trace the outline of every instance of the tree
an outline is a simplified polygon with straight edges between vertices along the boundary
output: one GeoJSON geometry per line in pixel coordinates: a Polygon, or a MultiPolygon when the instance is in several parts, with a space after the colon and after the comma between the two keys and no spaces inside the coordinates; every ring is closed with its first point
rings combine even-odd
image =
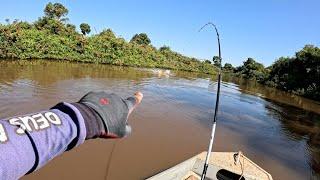
{"type": "Polygon", "coordinates": [[[250,79],[255,79],[261,82],[264,81],[267,75],[266,69],[264,68],[263,64],[257,62],[252,58],[248,58],[247,60],[243,62],[243,66],[237,69],[241,69],[241,74],[244,75],[245,78],[250,79]]]}
{"type": "Polygon", "coordinates": [[[170,47],[165,45],[159,48],[160,53],[161,52],[166,51],[171,51],[170,47]]]}
{"type": "Polygon", "coordinates": [[[211,64],[211,61],[209,60],[205,60],[204,63],[211,64]]]}
{"type": "Polygon", "coordinates": [[[5,20],[7,24],[10,24],[10,20],[11,19],[7,18],[5,20]]]}
{"type": "Polygon", "coordinates": [[[85,38],[83,34],[89,34],[89,25],[82,25],[80,30],[79,23],[77,28],[68,22],[63,22],[67,16],[68,10],[59,3],[49,3],[43,8],[44,15],[32,23],[23,22],[16,20],[7,20],[8,24],[0,24],[0,58],[35,59],[59,59],[113,64],[131,66],[155,67],[213,74],[216,72],[216,68],[211,64],[206,63],[201,60],[194,58],[185,56],[179,53],[174,51],[167,46],[156,48],[152,46],[151,41],[145,33],[138,34],[134,36],[129,44],[124,38],[118,37],[109,29],[105,30],[98,34],[85,38]]]}
{"type": "Polygon", "coordinates": [[[55,18],[53,19],[61,20],[61,17],[63,17],[67,15],[68,13],[68,9],[65,7],[60,3],[54,3],[54,4],[50,2],[50,3],[47,4],[44,10],[45,15],[50,18],[55,18]]]}
{"type": "Polygon", "coordinates": [[[232,65],[233,64],[227,63],[226,62],[223,68],[225,71],[233,72],[235,69],[232,65]]]}
{"type": "Polygon", "coordinates": [[[306,45],[303,49],[297,52],[295,57],[282,57],[275,61],[270,68],[269,76],[267,80],[267,85],[271,85],[284,90],[293,92],[297,94],[312,98],[313,99],[320,100],[320,48],[310,45],[306,45]]]}
{"type": "Polygon", "coordinates": [[[13,24],[15,24],[19,23],[19,19],[14,19],[13,24]]]}
{"type": "Polygon", "coordinates": [[[31,29],[32,27],[32,25],[27,22],[19,21],[21,22],[17,22],[16,25],[16,26],[19,30],[19,28],[22,29],[31,29]]]}
{"type": "Polygon", "coordinates": [[[80,24],[80,28],[83,35],[89,34],[91,31],[89,24],[85,23],[81,23],[83,24],[80,24]]]}
{"type": "Polygon", "coordinates": [[[49,30],[51,33],[56,34],[63,34],[66,30],[67,28],[61,21],[45,16],[40,18],[34,23],[34,26],[39,30],[49,30]]]}
{"type": "Polygon", "coordinates": [[[71,31],[74,32],[76,31],[76,26],[72,24],[66,24],[66,28],[71,31]]]}
{"type": "Polygon", "coordinates": [[[220,60],[218,56],[214,56],[212,60],[212,61],[216,67],[220,67],[220,60]]]}
{"type": "Polygon", "coordinates": [[[114,38],[116,38],[116,36],[113,31],[109,28],[105,30],[104,30],[98,35],[103,36],[114,38]]]}
{"type": "Polygon", "coordinates": [[[135,34],[130,41],[131,43],[135,43],[141,45],[148,45],[152,42],[151,41],[147,35],[146,33],[141,33],[139,34],[135,34]]]}

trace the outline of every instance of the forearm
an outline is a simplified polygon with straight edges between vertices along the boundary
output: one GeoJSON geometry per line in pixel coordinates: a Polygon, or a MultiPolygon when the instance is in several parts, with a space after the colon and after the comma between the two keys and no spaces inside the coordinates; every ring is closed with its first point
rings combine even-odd
{"type": "Polygon", "coordinates": [[[141,93],[136,93],[135,97],[131,97],[124,99],[114,94],[109,94],[100,90],[100,92],[90,92],[86,95],[77,103],[70,104],[68,103],[59,103],[50,110],[17,117],[0,120],[0,179],[16,179],[43,166],[56,156],[81,144],[86,140],[99,137],[104,138],[119,138],[127,136],[131,132],[131,128],[127,122],[129,114],[139,102],[140,103],[143,96],[141,93]]]}
{"type": "Polygon", "coordinates": [[[0,121],[0,175],[1,179],[16,179],[30,172],[40,168],[53,158],[67,150],[79,145],[84,142],[86,135],[86,130],[84,121],[82,116],[77,108],[70,104],[64,103],[66,104],[60,104],[49,111],[45,111],[38,113],[10,118],[0,121]]]}

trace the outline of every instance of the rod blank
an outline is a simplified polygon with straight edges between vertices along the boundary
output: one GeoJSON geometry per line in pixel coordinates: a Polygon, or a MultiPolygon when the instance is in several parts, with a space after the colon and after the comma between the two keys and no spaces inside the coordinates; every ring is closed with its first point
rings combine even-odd
{"type": "Polygon", "coordinates": [[[205,162],[202,173],[201,180],[203,180],[205,179],[207,170],[209,163],[211,153],[214,140],[215,130],[216,128],[217,116],[219,104],[220,94],[221,79],[221,75],[222,67],[221,69],[222,64],[221,51],[220,44],[220,40],[219,33],[215,24],[214,24],[210,22],[201,27],[199,31],[199,32],[206,27],[206,26],[211,25],[213,26],[216,32],[218,44],[219,56],[219,61],[218,80],[218,84],[216,100],[215,106],[214,117],[213,121],[212,128],[211,136],[207,153],[205,162]]]}

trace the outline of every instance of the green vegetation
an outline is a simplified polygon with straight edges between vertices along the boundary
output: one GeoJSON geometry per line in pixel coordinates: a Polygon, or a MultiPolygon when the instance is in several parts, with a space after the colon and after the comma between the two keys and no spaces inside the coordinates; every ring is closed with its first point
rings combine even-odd
{"type": "Polygon", "coordinates": [[[91,31],[89,24],[85,23],[81,23],[83,24],[80,24],[80,28],[83,35],[89,34],[91,31]]]}
{"type": "Polygon", "coordinates": [[[320,48],[310,45],[306,45],[303,49],[297,52],[296,53],[295,57],[282,57],[277,60],[270,68],[269,66],[270,71],[269,76],[265,79],[265,84],[272,86],[301,95],[317,100],[320,100],[320,48]]]}
{"type": "Polygon", "coordinates": [[[263,65],[263,64],[257,62],[252,58],[248,58],[247,60],[243,62],[243,65],[236,68],[235,71],[236,73],[241,74],[243,78],[256,80],[259,82],[263,82],[267,75],[267,71],[263,65]]]}
{"type": "MultiPolygon", "coordinates": [[[[0,24],[0,58],[5,59],[45,59],[62,60],[94,63],[111,64],[125,66],[166,68],[171,69],[187,71],[200,72],[210,74],[214,74],[219,66],[219,57],[214,56],[212,61],[207,60],[201,61],[197,59],[184,56],[171,50],[169,46],[163,46],[158,49],[151,45],[151,41],[147,34],[143,33],[135,34],[129,42],[121,38],[117,37],[111,29],[107,29],[97,34],[87,36],[91,31],[90,25],[84,22],[80,26],[80,34],[76,29],[75,25],[68,23],[68,9],[59,3],[48,3],[44,10],[44,16],[32,23],[15,20],[11,23],[9,19],[6,19],[6,24],[0,24]]],[[[271,66],[266,68],[260,63],[251,58],[244,61],[243,65],[235,68],[230,64],[226,63],[223,67],[224,72],[229,74],[234,73],[238,76],[254,80],[267,85],[291,92],[311,98],[316,100],[320,100],[320,48],[311,45],[307,45],[293,57],[281,57],[271,66]]]]}
{"type": "Polygon", "coordinates": [[[225,65],[223,67],[223,71],[226,72],[234,72],[235,70],[236,69],[232,66],[233,65],[229,63],[225,63],[225,65]]]}
{"type": "Polygon", "coordinates": [[[111,29],[107,29],[97,34],[86,36],[91,30],[89,24],[83,23],[80,25],[81,35],[76,29],[75,25],[68,23],[67,15],[69,10],[59,3],[48,3],[44,10],[44,16],[33,23],[24,22],[16,20],[11,23],[8,18],[6,25],[0,23],[0,58],[5,59],[47,59],[75,61],[93,63],[99,63],[129,66],[144,67],[151,67],[164,68],[213,74],[217,71],[215,66],[197,59],[184,56],[171,50],[168,46],[164,46],[158,49],[152,46],[151,41],[148,36],[144,33],[134,35],[130,42],[116,36],[111,29]]]}
{"type": "Polygon", "coordinates": [[[237,75],[243,77],[247,79],[251,79],[256,80],[261,83],[269,86],[278,88],[287,91],[310,98],[316,100],[320,100],[320,48],[316,47],[312,45],[306,45],[302,50],[298,51],[294,57],[281,57],[277,60],[269,67],[266,68],[261,64],[250,58],[244,61],[243,65],[236,68],[232,71],[237,75]]]}
{"type": "Polygon", "coordinates": [[[51,2],[47,4],[44,10],[44,12],[47,17],[59,20],[61,20],[61,17],[63,17],[67,15],[68,13],[68,9],[66,9],[63,5],[59,3],[56,3],[52,4],[51,2]]]}
{"type": "Polygon", "coordinates": [[[130,41],[130,43],[135,43],[139,45],[144,45],[146,46],[150,44],[151,42],[151,41],[147,35],[148,34],[142,33],[138,34],[135,34],[130,41]]]}
{"type": "Polygon", "coordinates": [[[216,67],[220,67],[220,61],[219,56],[213,56],[212,63],[213,61],[213,63],[216,67]]]}

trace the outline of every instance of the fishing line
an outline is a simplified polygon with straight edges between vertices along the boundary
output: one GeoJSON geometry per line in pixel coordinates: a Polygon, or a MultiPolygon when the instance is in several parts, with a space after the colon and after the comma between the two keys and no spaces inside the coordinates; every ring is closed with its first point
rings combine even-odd
{"type": "Polygon", "coordinates": [[[108,178],[110,167],[113,155],[114,150],[115,150],[116,145],[118,141],[119,140],[114,140],[111,151],[109,157],[107,161],[106,169],[105,178],[103,179],[107,180],[108,178]]]}
{"type": "MultiPolygon", "coordinates": [[[[208,25],[212,25],[215,28],[217,36],[218,41],[219,53],[219,63],[220,61],[219,67],[218,78],[217,85],[218,83],[217,91],[216,102],[214,114],[214,118],[213,125],[210,142],[209,147],[209,149],[207,153],[206,162],[205,162],[203,171],[201,179],[204,180],[208,166],[209,157],[211,152],[213,140],[214,140],[214,136],[216,124],[218,109],[220,93],[221,75],[221,59],[220,42],[218,30],[214,24],[209,22],[210,23],[205,24],[199,31],[200,31],[205,27],[208,25]]],[[[106,168],[105,179],[108,179],[109,172],[112,159],[114,150],[115,150],[116,144],[117,142],[115,141],[112,148],[108,159],[106,168]]],[[[166,96],[167,100],[172,101],[176,101],[176,98],[174,98],[166,96]]],[[[158,92],[159,90],[161,94],[165,94],[163,89],[161,88],[157,88],[158,92]]],[[[155,85],[159,87],[161,86],[157,85],[155,85]]]]}
{"type": "MultiPolygon", "coordinates": [[[[199,41],[198,43],[199,37],[195,36],[189,36],[187,40],[188,41],[183,44],[187,45],[183,47],[182,50],[183,51],[185,51],[180,53],[187,54],[188,54],[186,49],[197,49],[194,47],[201,47],[201,45],[204,45],[199,41]]],[[[189,57],[193,58],[193,56],[186,55],[189,57]]],[[[207,60],[206,58],[202,59],[200,60],[207,60]]],[[[209,60],[213,60],[211,59],[207,59],[209,60]]]]}
{"type": "MultiPolygon", "coordinates": [[[[244,164],[245,160],[244,162],[244,157],[243,158],[242,156],[243,162],[242,164],[240,159],[239,161],[241,168],[241,177],[240,175],[239,180],[241,180],[244,174],[244,164]]],[[[241,155],[240,153],[239,155],[241,155]]]]}

